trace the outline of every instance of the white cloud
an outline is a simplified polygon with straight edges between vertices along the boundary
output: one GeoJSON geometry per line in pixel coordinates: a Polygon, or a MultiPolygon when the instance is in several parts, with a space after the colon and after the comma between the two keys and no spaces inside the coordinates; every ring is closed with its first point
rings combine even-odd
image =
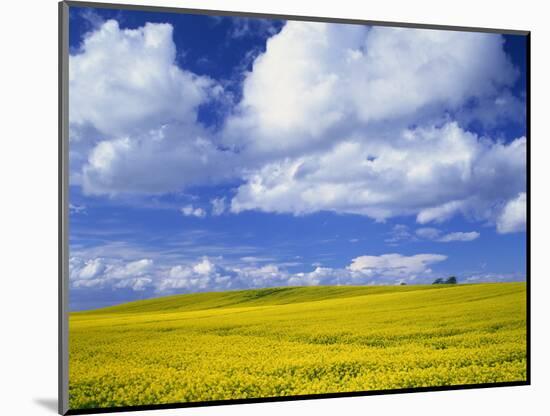
{"type": "Polygon", "coordinates": [[[82,168],[81,183],[84,192],[88,194],[107,194],[113,196],[124,193],[147,194],[159,194],[180,190],[186,187],[196,185],[213,185],[234,176],[234,154],[219,150],[216,146],[205,134],[198,125],[189,126],[177,124],[172,124],[158,129],[133,136],[101,141],[89,152],[87,161],[82,168]]]}
{"type": "Polygon", "coordinates": [[[172,38],[172,25],[148,23],[138,29],[121,29],[116,21],[109,20],[87,34],[78,52],[70,56],[70,90],[71,182],[81,185],[85,194],[160,193],[180,190],[185,186],[214,183],[232,174],[229,165],[232,155],[220,150],[212,140],[210,133],[197,122],[199,106],[223,96],[223,88],[210,78],[194,74],[175,65],[176,48],[172,38]]]}
{"type": "Polygon", "coordinates": [[[442,231],[436,228],[430,227],[424,227],[416,230],[416,235],[422,239],[440,242],[449,242],[460,241],[464,242],[468,241],[472,241],[480,237],[480,233],[475,231],[467,232],[453,232],[445,234],[442,234],[442,231]]]}
{"type": "Polygon", "coordinates": [[[433,207],[423,209],[418,213],[417,218],[417,222],[421,224],[432,222],[432,221],[439,222],[445,221],[461,210],[466,205],[466,201],[461,200],[459,201],[452,201],[433,207]]]}
{"type": "Polygon", "coordinates": [[[431,282],[433,274],[429,266],[445,260],[447,256],[436,254],[420,254],[409,256],[394,253],[377,256],[361,256],[353,259],[350,265],[344,268],[324,267],[316,263],[313,270],[308,272],[289,272],[285,262],[272,262],[259,265],[245,258],[244,262],[229,262],[221,258],[202,257],[195,260],[169,265],[162,262],[154,262],[150,259],[124,260],[104,257],[87,259],[73,256],[70,261],[71,286],[75,289],[92,288],[104,290],[129,289],[140,292],[146,292],[151,296],[178,293],[285,286],[309,285],[374,284],[394,284],[404,281],[423,283],[431,282]]]}
{"type": "Polygon", "coordinates": [[[262,263],[269,262],[274,260],[274,258],[270,257],[249,256],[248,256],[243,256],[245,257],[241,257],[240,260],[246,263],[262,263]]]}
{"type": "Polygon", "coordinates": [[[420,228],[415,231],[416,235],[424,239],[433,240],[437,239],[441,235],[441,231],[439,229],[431,227],[422,227],[424,228],[420,228]]]}
{"type": "Polygon", "coordinates": [[[153,280],[149,278],[143,277],[138,278],[121,280],[115,283],[113,287],[116,288],[130,288],[136,292],[140,292],[145,291],[149,287],[150,287],[153,280]]]}
{"type": "Polygon", "coordinates": [[[231,202],[231,211],[256,210],[301,215],[323,210],[364,215],[380,221],[399,215],[416,215],[419,223],[441,222],[459,213],[475,219],[494,221],[496,214],[493,207],[525,188],[525,139],[521,138],[507,144],[494,142],[466,131],[450,119],[449,112],[460,109],[468,100],[497,100],[501,92],[513,84],[518,74],[503,51],[503,37],[488,34],[425,30],[289,22],[280,33],[269,39],[265,53],[259,56],[245,79],[242,101],[226,125],[226,140],[233,144],[240,143],[244,153],[266,160],[261,167],[248,169],[244,175],[245,181],[231,202]]]}
{"type": "Polygon", "coordinates": [[[228,209],[234,213],[251,210],[301,215],[321,211],[364,215],[379,221],[398,216],[415,216],[420,224],[442,222],[458,214],[477,220],[496,224],[500,207],[525,190],[526,159],[524,138],[502,143],[468,132],[454,120],[452,114],[459,114],[458,120],[474,120],[477,114],[487,123],[498,118],[498,109],[515,100],[509,90],[519,75],[503,51],[503,37],[493,34],[299,22],[289,22],[267,41],[266,51],[255,58],[251,71],[245,73],[242,101],[232,111],[219,135],[197,123],[199,106],[225,99],[222,87],[215,81],[180,68],[175,62],[176,53],[171,24],[148,24],[136,29],[121,29],[114,20],[104,22],[86,36],[78,52],[70,57],[71,180],[82,187],[85,194],[162,193],[238,180],[243,182],[227,206],[224,197],[211,200],[213,215],[220,215],[228,209]],[[464,112],[465,104],[471,101],[489,103],[497,114],[464,112]]]}
{"type": "Polygon", "coordinates": [[[205,257],[196,263],[177,265],[170,268],[167,274],[161,272],[158,277],[155,290],[158,293],[171,293],[183,290],[188,291],[222,290],[242,288],[249,288],[270,286],[269,282],[278,281],[279,285],[284,284],[284,280],[279,279],[285,277],[285,273],[279,273],[277,266],[271,265],[266,265],[261,267],[249,266],[242,267],[226,266],[214,263],[211,259],[205,257]]]}
{"type": "Polygon", "coordinates": [[[380,141],[359,138],[339,143],[329,150],[266,164],[260,170],[253,170],[246,175],[247,182],[239,188],[231,203],[231,211],[236,213],[246,210],[255,210],[302,215],[323,210],[364,215],[380,221],[400,215],[416,215],[419,223],[440,222],[460,212],[475,219],[492,220],[496,217],[495,203],[515,195],[524,188],[526,171],[525,138],[520,138],[508,144],[494,143],[463,130],[454,122],[438,127],[405,130],[392,140],[380,141]]]}
{"type": "Polygon", "coordinates": [[[149,259],[139,259],[141,260],[132,261],[127,263],[121,267],[112,267],[109,271],[109,276],[118,279],[125,279],[125,278],[141,276],[150,271],[153,264],[153,261],[149,259]]]}
{"type": "Polygon", "coordinates": [[[70,56],[69,90],[70,94],[70,121],[75,125],[91,124],[103,135],[109,137],[126,135],[156,128],[176,120],[193,124],[196,113],[196,108],[207,99],[210,89],[214,87],[213,81],[206,77],[199,77],[190,72],[180,69],[175,63],[176,49],[172,39],[173,27],[169,24],[158,24],[148,23],[138,29],[120,29],[116,20],[109,20],[102,24],[98,29],[87,34],[77,54],[70,56]]]}
{"type": "Polygon", "coordinates": [[[396,245],[399,243],[409,241],[415,241],[415,236],[410,232],[409,227],[403,224],[395,224],[392,228],[389,234],[389,237],[384,240],[387,243],[391,245],[396,245]]]}
{"type": "Polygon", "coordinates": [[[525,273],[477,273],[465,277],[464,280],[465,283],[476,283],[499,282],[505,282],[524,281],[526,277],[525,273]]]}
{"type": "Polygon", "coordinates": [[[255,60],[253,68],[244,82],[243,97],[236,116],[228,121],[228,131],[233,137],[241,136],[249,146],[260,152],[287,152],[326,144],[343,139],[355,130],[367,127],[372,130],[375,124],[388,120],[400,120],[407,123],[412,115],[416,123],[445,109],[459,108],[468,98],[496,95],[496,87],[511,85],[518,75],[503,51],[503,37],[487,34],[446,31],[373,27],[302,22],[288,22],[280,33],[269,39],[264,53],[255,60]]]}
{"type": "Polygon", "coordinates": [[[182,207],[180,211],[184,216],[191,216],[199,218],[204,218],[206,215],[206,211],[203,209],[199,207],[193,207],[193,205],[187,205],[183,207],[182,207]]]}
{"type": "Polygon", "coordinates": [[[99,257],[85,260],[79,257],[72,256],[69,262],[69,273],[71,284],[74,288],[83,287],[101,287],[128,288],[141,291],[153,281],[147,275],[153,271],[153,261],[150,259],[142,259],[131,261],[124,261],[119,259],[103,258],[99,257]]]}
{"type": "Polygon", "coordinates": [[[102,259],[96,258],[97,259],[92,259],[86,262],[83,267],[78,270],[78,272],[75,272],[75,276],[81,279],[90,279],[95,277],[104,271],[106,266],[103,263],[102,259]]]}
{"type": "Polygon", "coordinates": [[[225,197],[220,197],[222,198],[215,198],[210,201],[212,206],[212,208],[211,212],[213,216],[218,216],[223,214],[226,210],[226,202],[225,197]]]}
{"type": "Polygon", "coordinates": [[[472,241],[480,237],[480,233],[478,232],[472,231],[474,232],[455,232],[447,234],[438,239],[438,241],[443,242],[463,241],[464,242],[468,241],[472,241]]]}
{"type": "Polygon", "coordinates": [[[170,268],[168,272],[168,276],[158,279],[155,290],[160,293],[181,289],[192,291],[196,291],[205,290],[211,287],[212,281],[210,274],[211,270],[209,265],[209,261],[205,258],[200,262],[194,265],[177,265],[170,268]],[[208,271],[204,273],[206,267],[208,271]]]}
{"type": "Polygon", "coordinates": [[[185,267],[181,265],[179,265],[171,267],[168,273],[169,277],[175,279],[184,279],[188,277],[192,274],[192,268],[185,267]]]}
{"type": "Polygon", "coordinates": [[[73,203],[69,204],[69,212],[72,213],[77,214],[81,214],[81,213],[85,214],[87,210],[87,208],[85,205],[71,204],[73,203]]]}
{"type": "Polygon", "coordinates": [[[253,288],[262,287],[269,287],[287,285],[288,278],[288,272],[282,270],[275,264],[267,264],[259,267],[255,266],[235,267],[231,268],[231,272],[234,276],[233,279],[233,283],[243,287],[253,288]]]}
{"type": "Polygon", "coordinates": [[[232,27],[229,34],[232,38],[239,39],[254,36],[263,36],[272,35],[277,32],[277,22],[270,19],[244,18],[233,16],[228,20],[232,27]]]}
{"type": "Polygon", "coordinates": [[[105,20],[95,9],[89,8],[81,8],[79,13],[82,18],[86,21],[87,21],[90,26],[97,29],[99,27],[105,22],[105,20]]]}
{"type": "Polygon", "coordinates": [[[448,256],[437,254],[420,254],[409,256],[394,253],[392,254],[386,254],[378,256],[371,256],[367,255],[354,258],[348,268],[351,272],[358,272],[363,275],[377,277],[408,278],[416,278],[417,276],[429,274],[431,273],[430,265],[446,260],[448,256]]]}
{"type": "Polygon", "coordinates": [[[526,226],[527,207],[526,194],[522,191],[517,197],[509,200],[506,204],[497,220],[497,231],[500,233],[508,233],[524,231],[526,226]]]}
{"type": "Polygon", "coordinates": [[[327,267],[318,266],[311,272],[305,273],[301,272],[291,276],[288,279],[288,285],[295,286],[313,286],[323,284],[340,284],[347,280],[349,280],[350,276],[349,272],[345,270],[337,270],[327,267]]]}
{"type": "Polygon", "coordinates": [[[193,271],[201,275],[207,275],[211,273],[214,269],[214,265],[210,262],[208,258],[204,258],[200,263],[198,263],[194,266],[193,267],[193,271]]]}

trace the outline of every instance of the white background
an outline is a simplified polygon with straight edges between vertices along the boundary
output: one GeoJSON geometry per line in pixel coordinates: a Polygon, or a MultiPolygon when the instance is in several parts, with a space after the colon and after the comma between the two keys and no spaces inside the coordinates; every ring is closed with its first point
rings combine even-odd
{"type": "MultiPolygon", "coordinates": [[[[38,416],[55,414],[57,386],[57,2],[53,0],[23,0],[3,3],[0,30],[0,95],[1,99],[0,148],[0,233],[2,244],[0,259],[0,302],[1,314],[0,414],[38,416]]],[[[550,350],[548,330],[550,285],[547,247],[549,196],[546,178],[549,174],[548,81],[550,74],[548,46],[550,27],[544,1],[468,0],[439,1],[419,0],[383,0],[373,1],[341,0],[326,2],[303,0],[201,0],[186,1],[136,0],[129,3],[272,13],[517,29],[532,30],[532,247],[532,386],[368,397],[171,410],[143,413],[149,415],[278,415],[325,414],[444,415],[490,415],[547,414],[550,398],[550,350]]]]}

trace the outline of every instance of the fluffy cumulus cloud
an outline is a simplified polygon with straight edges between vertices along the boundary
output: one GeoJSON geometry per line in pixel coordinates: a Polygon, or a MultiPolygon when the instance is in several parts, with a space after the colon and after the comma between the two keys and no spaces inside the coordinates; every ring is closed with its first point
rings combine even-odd
{"type": "Polygon", "coordinates": [[[247,175],[247,183],[240,187],[231,204],[232,212],[255,209],[271,212],[303,214],[324,210],[364,215],[379,220],[401,215],[416,215],[418,223],[441,222],[459,213],[478,219],[487,220],[494,218],[494,201],[507,200],[515,196],[525,185],[525,138],[520,138],[508,144],[489,142],[463,130],[456,123],[452,122],[442,126],[423,129],[405,130],[391,142],[384,141],[350,140],[339,143],[327,152],[305,155],[270,163],[247,175]]]}
{"type": "Polygon", "coordinates": [[[70,282],[73,289],[125,290],[129,289],[139,293],[145,291],[152,295],[220,290],[241,289],[282,286],[360,284],[364,285],[397,284],[406,281],[422,283],[430,283],[435,275],[429,266],[446,260],[447,256],[438,254],[420,254],[408,256],[393,253],[376,256],[366,255],[352,259],[348,266],[341,268],[315,266],[313,270],[308,272],[291,272],[282,264],[271,262],[260,264],[256,261],[228,262],[220,258],[203,257],[193,261],[169,265],[161,263],[157,264],[152,259],[125,260],[103,257],[85,259],[80,256],[73,256],[70,260],[70,282]]]}
{"type": "Polygon", "coordinates": [[[227,123],[227,136],[234,141],[238,137],[243,151],[266,156],[268,160],[259,168],[244,172],[246,183],[240,187],[231,204],[231,211],[256,210],[302,214],[323,210],[364,215],[379,220],[402,215],[416,215],[419,223],[440,222],[458,214],[486,221],[496,221],[495,206],[513,197],[525,187],[525,137],[505,143],[479,136],[464,129],[451,115],[462,110],[467,101],[495,100],[505,105],[498,97],[514,83],[518,74],[503,51],[503,38],[489,34],[366,27],[296,22],[289,22],[280,33],[268,40],[266,52],[257,58],[244,83],[243,100],[227,123]]]}
{"type": "Polygon", "coordinates": [[[290,272],[284,267],[275,263],[269,263],[261,265],[248,262],[244,264],[217,264],[210,259],[204,258],[195,264],[174,266],[169,271],[167,276],[162,276],[157,283],[157,291],[163,293],[170,293],[183,290],[188,291],[198,291],[208,289],[224,290],[229,289],[303,285],[378,284],[395,284],[405,281],[431,282],[433,271],[429,266],[446,260],[447,256],[436,254],[422,254],[407,256],[396,254],[386,254],[378,256],[362,256],[355,258],[346,268],[336,268],[316,266],[311,272],[290,272]]]}
{"type": "Polygon", "coordinates": [[[158,279],[155,283],[155,291],[162,294],[169,293],[202,291],[207,290],[221,290],[255,288],[270,286],[284,286],[289,284],[290,274],[286,271],[273,264],[258,265],[254,264],[229,264],[217,263],[213,260],[205,257],[195,263],[173,266],[164,274],[160,274],[158,279]]]}
{"type": "Polygon", "coordinates": [[[85,36],[78,52],[70,57],[69,90],[69,107],[72,182],[80,185],[87,194],[154,193],[178,190],[187,185],[207,183],[225,175],[211,173],[214,165],[218,170],[228,159],[210,139],[209,133],[197,121],[198,107],[217,98],[224,92],[220,85],[208,77],[196,75],[177,66],[175,62],[176,48],[172,38],[172,25],[148,23],[137,29],[121,29],[115,20],[109,20],[85,36]]]}
{"type": "Polygon", "coordinates": [[[163,126],[156,130],[130,136],[116,138],[98,142],[88,154],[88,158],[75,180],[80,181],[85,194],[114,195],[127,193],[144,194],[154,194],[165,193],[179,190],[186,186],[213,184],[231,177],[232,154],[221,151],[209,140],[203,137],[198,125],[173,124],[168,126],[163,126]],[[222,168],[220,173],[215,171],[222,168]]]}
{"type": "Polygon", "coordinates": [[[367,127],[376,131],[376,124],[386,121],[418,122],[440,113],[442,109],[459,108],[466,99],[496,95],[496,87],[511,85],[518,75],[503,51],[501,37],[487,34],[379,27],[369,28],[358,25],[343,25],[297,22],[288,22],[281,32],[268,40],[266,53],[256,59],[254,66],[244,84],[244,96],[235,118],[229,120],[229,128],[237,132],[253,132],[242,136],[249,146],[269,152],[310,147],[341,140],[355,130],[367,127]]]}
{"type": "Polygon", "coordinates": [[[70,58],[70,121],[76,125],[90,124],[107,136],[126,135],[131,132],[138,133],[144,130],[154,129],[175,119],[184,122],[194,122],[195,108],[205,100],[214,82],[206,78],[197,76],[176,66],[174,62],[176,51],[172,38],[173,27],[168,24],[155,24],[149,23],[139,29],[121,29],[116,20],[109,20],[84,38],[79,52],[70,58]]]}
{"type": "Polygon", "coordinates": [[[174,290],[183,289],[189,291],[197,291],[204,290],[213,286],[216,280],[219,284],[224,277],[219,275],[219,270],[208,258],[204,258],[195,264],[189,265],[178,265],[171,267],[168,271],[167,276],[161,278],[157,287],[157,292],[169,292],[174,290]]]}
{"type": "Polygon", "coordinates": [[[497,221],[497,231],[500,233],[508,233],[521,231],[525,230],[527,213],[527,209],[526,194],[522,191],[517,197],[510,200],[505,205],[497,221]]]}
{"type": "MultiPolygon", "coordinates": [[[[378,221],[401,216],[414,216],[419,224],[440,223],[456,215],[496,225],[501,233],[520,229],[521,193],[525,193],[526,171],[526,138],[520,137],[501,141],[468,131],[467,122],[476,121],[483,125],[495,125],[503,114],[517,113],[518,98],[510,92],[519,74],[503,50],[503,37],[493,34],[299,22],[290,22],[267,40],[266,51],[255,58],[251,71],[245,73],[241,100],[232,110],[220,131],[215,133],[197,122],[199,106],[223,99],[224,90],[216,81],[180,68],[175,62],[176,51],[170,24],[149,24],[137,29],[122,29],[111,19],[89,33],[70,61],[70,112],[72,180],[88,194],[155,193],[178,191],[190,186],[216,184],[230,181],[240,183],[232,198],[211,200],[213,215],[250,210],[301,215],[322,211],[363,215],[378,221]]],[[[474,234],[448,236],[448,241],[475,239],[474,234]]]]}
{"type": "Polygon", "coordinates": [[[447,256],[436,254],[421,254],[410,256],[406,256],[395,254],[387,254],[379,256],[361,256],[353,259],[348,269],[354,272],[359,272],[367,275],[376,276],[407,277],[415,277],[422,273],[426,274],[431,272],[428,265],[446,260],[447,256]]]}
{"type": "Polygon", "coordinates": [[[180,211],[182,215],[190,217],[204,218],[206,215],[206,211],[203,209],[199,207],[193,207],[193,205],[187,205],[183,207],[182,207],[180,211]]]}
{"type": "Polygon", "coordinates": [[[152,283],[151,274],[154,267],[152,259],[142,259],[131,261],[124,261],[119,259],[97,258],[93,258],[85,260],[80,257],[71,257],[69,263],[69,275],[71,286],[75,288],[130,288],[136,291],[142,291],[152,283]]]}

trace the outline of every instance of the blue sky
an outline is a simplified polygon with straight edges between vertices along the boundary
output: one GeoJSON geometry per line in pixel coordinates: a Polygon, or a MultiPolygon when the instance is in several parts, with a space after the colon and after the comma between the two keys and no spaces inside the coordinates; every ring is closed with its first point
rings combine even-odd
{"type": "Polygon", "coordinates": [[[430,283],[436,278],[455,274],[460,282],[524,280],[526,263],[525,230],[526,155],[525,122],[525,38],[520,36],[298,22],[79,8],[70,8],[70,305],[73,310],[94,308],[142,298],[189,292],[289,285],[430,283]]]}

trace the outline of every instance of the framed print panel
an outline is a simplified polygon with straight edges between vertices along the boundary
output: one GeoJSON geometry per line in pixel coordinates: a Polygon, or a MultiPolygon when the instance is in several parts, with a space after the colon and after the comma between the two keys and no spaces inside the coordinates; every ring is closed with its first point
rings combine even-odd
{"type": "Polygon", "coordinates": [[[167,8],[94,3],[61,2],[60,13],[60,414],[73,414],[529,384],[529,32],[521,31],[167,8]]]}

